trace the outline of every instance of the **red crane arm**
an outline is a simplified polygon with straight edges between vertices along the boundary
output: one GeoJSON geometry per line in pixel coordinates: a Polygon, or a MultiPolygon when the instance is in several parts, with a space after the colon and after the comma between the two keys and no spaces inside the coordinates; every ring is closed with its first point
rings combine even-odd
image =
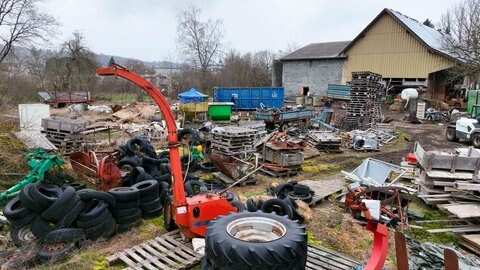
{"type": "Polygon", "coordinates": [[[173,185],[174,205],[177,207],[186,205],[186,201],[182,173],[179,151],[178,147],[179,147],[176,125],[174,115],[170,108],[170,106],[158,88],[140,76],[130,71],[126,68],[114,63],[112,67],[100,68],[96,70],[96,73],[101,76],[110,76],[115,75],[126,79],[137,85],[150,95],[160,109],[166,122],[168,134],[167,138],[169,147],[172,181],[173,185]]]}

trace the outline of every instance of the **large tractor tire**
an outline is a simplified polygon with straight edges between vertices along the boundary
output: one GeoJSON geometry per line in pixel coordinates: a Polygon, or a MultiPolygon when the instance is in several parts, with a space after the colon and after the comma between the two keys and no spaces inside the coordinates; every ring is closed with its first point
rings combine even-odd
{"type": "Polygon", "coordinates": [[[474,133],[476,134],[472,134],[471,138],[472,144],[475,148],[480,148],[480,133],[474,133]]]}
{"type": "Polygon", "coordinates": [[[454,142],[458,141],[458,138],[456,138],[456,132],[455,128],[451,127],[448,127],[446,131],[446,137],[447,141],[454,142]]]}
{"type": "Polygon", "coordinates": [[[297,222],[289,219],[285,216],[279,216],[272,213],[265,213],[260,211],[254,212],[243,211],[239,213],[232,213],[226,216],[221,216],[214,220],[209,222],[206,234],[206,244],[204,260],[202,266],[206,269],[233,269],[237,270],[250,269],[305,269],[307,257],[307,238],[304,227],[300,226],[297,222]]]}

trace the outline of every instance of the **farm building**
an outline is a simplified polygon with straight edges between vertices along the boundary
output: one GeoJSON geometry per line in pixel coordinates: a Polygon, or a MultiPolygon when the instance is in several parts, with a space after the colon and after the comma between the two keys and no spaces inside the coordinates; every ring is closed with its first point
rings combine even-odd
{"type": "Polygon", "coordinates": [[[317,43],[312,43],[293,52],[280,59],[283,71],[282,77],[282,83],[285,89],[285,94],[290,96],[299,95],[307,95],[307,93],[318,95],[325,94],[328,83],[341,84],[344,76],[344,63],[347,57],[339,55],[351,41],[341,41],[339,42],[317,43]]]}
{"type": "Polygon", "coordinates": [[[302,95],[301,89],[307,86],[311,94],[323,96],[328,84],[344,84],[350,82],[351,72],[362,71],[369,71],[380,74],[388,86],[396,86],[398,90],[407,87],[428,87],[429,91],[425,97],[443,100],[454,86],[446,83],[446,74],[448,69],[456,65],[456,59],[442,49],[442,40],[446,37],[442,33],[394,10],[384,9],[352,42],[338,42],[311,44],[296,51],[280,59],[283,65],[282,82],[288,95],[302,95]]]}

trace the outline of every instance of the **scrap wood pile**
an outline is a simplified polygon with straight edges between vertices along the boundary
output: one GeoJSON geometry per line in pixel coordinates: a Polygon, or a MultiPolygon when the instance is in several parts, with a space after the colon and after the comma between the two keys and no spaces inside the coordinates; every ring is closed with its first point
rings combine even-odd
{"type": "Polygon", "coordinates": [[[255,141],[258,136],[256,130],[250,128],[230,126],[223,127],[217,127],[213,128],[210,132],[211,136],[211,146],[213,153],[217,153],[228,156],[232,155],[236,156],[241,155],[245,156],[245,154],[252,153],[255,151],[254,146],[255,141]]]}
{"type": "Polygon", "coordinates": [[[264,144],[263,155],[264,162],[262,172],[272,176],[279,177],[289,176],[297,174],[301,171],[301,166],[304,162],[304,155],[303,150],[308,144],[303,140],[291,138],[284,132],[278,132],[266,143],[264,144]]]}
{"type": "Polygon", "coordinates": [[[373,122],[380,121],[383,117],[381,110],[381,100],[384,95],[383,91],[383,87],[380,83],[381,79],[381,75],[366,71],[364,72],[352,72],[351,89],[350,95],[351,99],[347,106],[345,121],[349,129],[354,129],[358,128],[363,129],[369,126],[373,122]]]}
{"type": "Polygon", "coordinates": [[[431,233],[444,232],[463,232],[468,235],[462,235],[462,244],[478,254],[480,254],[480,239],[479,234],[467,234],[471,233],[480,232],[480,181],[478,181],[480,165],[480,151],[472,147],[468,148],[458,149],[456,154],[434,151],[425,151],[417,141],[414,151],[420,170],[419,178],[413,180],[418,186],[418,195],[425,203],[436,206],[440,209],[454,215],[460,219],[466,221],[461,225],[453,225],[440,229],[427,230],[431,233]]]}
{"type": "Polygon", "coordinates": [[[333,153],[338,153],[342,152],[341,147],[342,138],[335,133],[328,131],[309,131],[306,138],[309,145],[313,147],[322,152],[333,153]]]}

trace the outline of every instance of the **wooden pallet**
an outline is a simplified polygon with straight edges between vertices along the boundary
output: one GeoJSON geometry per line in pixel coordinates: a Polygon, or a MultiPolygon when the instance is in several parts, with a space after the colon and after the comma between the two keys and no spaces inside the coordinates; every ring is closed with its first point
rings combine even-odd
{"type": "Polygon", "coordinates": [[[187,269],[198,264],[201,260],[202,256],[194,251],[192,247],[180,242],[179,230],[170,232],[156,238],[116,253],[108,258],[107,256],[107,261],[110,266],[116,262],[121,261],[127,265],[125,269],[132,270],[149,269],[147,270],[162,269],[187,269]]]}
{"type": "Polygon", "coordinates": [[[338,179],[324,180],[304,180],[299,182],[298,184],[306,185],[315,192],[312,199],[310,206],[313,206],[317,204],[322,201],[329,196],[343,191],[345,185],[345,181],[342,177],[338,179]]]}
{"type": "Polygon", "coordinates": [[[344,270],[350,270],[361,265],[360,263],[339,253],[333,251],[323,247],[309,244],[308,247],[307,256],[308,254],[306,268],[308,270],[323,270],[321,269],[330,270],[335,270],[339,269],[344,270]]]}

